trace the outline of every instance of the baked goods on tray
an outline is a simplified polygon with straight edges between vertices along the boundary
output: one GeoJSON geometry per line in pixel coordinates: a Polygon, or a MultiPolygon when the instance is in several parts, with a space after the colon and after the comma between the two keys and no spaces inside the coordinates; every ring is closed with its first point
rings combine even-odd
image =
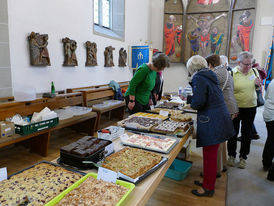
{"type": "Polygon", "coordinates": [[[151,150],[163,152],[167,152],[176,142],[176,140],[172,138],[167,137],[163,138],[159,138],[148,136],[136,134],[133,134],[127,138],[123,140],[122,139],[123,144],[134,146],[151,150]]]}
{"type": "Polygon", "coordinates": [[[149,113],[141,112],[137,112],[139,113],[136,113],[130,116],[130,117],[134,116],[139,117],[145,117],[149,118],[158,119],[164,120],[168,118],[169,117],[157,114],[149,113]]]}
{"type": "Polygon", "coordinates": [[[160,162],[162,159],[161,155],[157,154],[153,152],[145,151],[141,149],[133,148],[125,147],[127,148],[124,148],[118,152],[111,155],[105,158],[105,161],[102,163],[102,167],[118,172],[122,173],[125,175],[134,179],[144,174],[160,162]]]}
{"type": "Polygon", "coordinates": [[[161,120],[153,118],[141,117],[136,116],[132,116],[128,118],[117,123],[119,125],[124,127],[140,129],[145,130],[149,130],[152,126],[156,125],[161,122],[161,120]]]}
{"type": "Polygon", "coordinates": [[[165,121],[160,124],[152,129],[152,130],[157,132],[157,131],[165,133],[174,133],[178,128],[179,130],[179,128],[184,130],[185,132],[189,127],[187,123],[183,122],[178,122],[170,120],[169,121],[165,121]]]}
{"type": "Polygon", "coordinates": [[[13,176],[6,180],[0,181],[0,205],[19,205],[23,204],[32,205],[43,205],[49,201],[64,190],[66,189],[82,177],[82,175],[69,171],[61,167],[52,165],[47,163],[40,163],[31,168],[13,176]]]}
{"type": "Polygon", "coordinates": [[[155,108],[150,111],[157,113],[160,113],[161,109],[162,111],[166,111],[171,115],[175,115],[180,114],[183,112],[179,110],[168,109],[164,108],[155,108]]]}
{"type": "Polygon", "coordinates": [[[63,206],[72,205],[86,205],[99,206],[103,205],[108,206],[115,206],[128,190],[128,189],[122,186],[118,185],[114,183],[107,182],[102,180],[98,180],[92,177],[88,177],[81,185],[70,192],[57,204],[58,206],[65,205],[63,206]]]}
{"type": "Polygon", "coordinates": [[[181,122],[187,122],[192,121],[192,117],[190,115],[186,114],[179,114],[175,115],[172,115],[170,118],[171,120],[181,122]]]}
{"type": "Polygon", "coordinates": [[[100,150],[109,144],[110,144],[110,141],[102,140],[95,137],[87,136],[85,136],[79,140],[63,147],[59,150],[62,152],[73,154],[82,157],[86,157],[93,154],[98,151],[100,150]]]}
{"type": "Polygon", "coordinates": [[[171,109],[175,109],[179,110],[180,108],[184,106],[184,104],[177,103],[173,102],[164,102],[164,103],[157,105],[156,108],[164,108],[171,109]]]}

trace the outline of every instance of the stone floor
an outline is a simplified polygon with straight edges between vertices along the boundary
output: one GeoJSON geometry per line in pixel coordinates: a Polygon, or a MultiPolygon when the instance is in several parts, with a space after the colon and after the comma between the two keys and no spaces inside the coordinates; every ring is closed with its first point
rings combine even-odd
{"type": "MultiPolygon", "coordinates": [[[[247,165],[246,169],[240,169],[236,167],[228,169],[228,175],[227,202],[226,206],[233,206],[237,205],[242,206],[274,206],[274,182],[269,182],[266,178],[267,173],[262,169],[262,154],[267,134],[265,124],[262,117],[263,107],[257,109],[255,124],[258,134],[262,137],[258,140],[252,140],[250,153],[247,160],[247,165]]],[[[238,152],[240,146],[238,141],[238,152]]]]}

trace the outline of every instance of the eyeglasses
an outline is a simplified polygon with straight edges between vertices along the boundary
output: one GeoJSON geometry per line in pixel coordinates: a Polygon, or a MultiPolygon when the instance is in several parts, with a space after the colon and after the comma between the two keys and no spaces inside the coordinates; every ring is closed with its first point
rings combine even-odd
{"type": "Polygon", "coordinates": [[[253,63],[246,64],[245,65],[242,61],[241,64],[243,64],[243,65],[248,67],[253,65],[251,64],[253,63]]]}

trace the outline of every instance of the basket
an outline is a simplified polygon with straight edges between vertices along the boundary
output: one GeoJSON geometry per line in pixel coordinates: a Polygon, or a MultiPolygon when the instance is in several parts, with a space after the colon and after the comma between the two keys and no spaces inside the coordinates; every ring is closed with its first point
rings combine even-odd
{"type": "Polygon", "coordinates": [[[51,119],[35,123],[34,123],[27,125],[19,125],[15,124],[15,133],[22,135],[26,135],[42,130],[54,127],[54,126],[58,125],[59,121],[59,118],[57,117],[52,119],[51,119]]]}
{"type": "Polygon", "coordinates": [[[165,175],[166,177],[179,181],[184,180],[187,176],[192,165],[192,163],[190,162],[180,160],[176,159],[175,159],[167,171],[165,175]]]}

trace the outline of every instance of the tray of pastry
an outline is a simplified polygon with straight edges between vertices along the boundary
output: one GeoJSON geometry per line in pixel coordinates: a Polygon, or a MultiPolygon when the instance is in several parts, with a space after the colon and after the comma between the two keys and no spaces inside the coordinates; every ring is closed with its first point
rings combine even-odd
{"type": "Polygon", "coordinates": [[[182,111],[181,110],[177,110],[164,108],[155,108],[151,110],[150,111],[156,114],[158,114],[162,112],[160,111],[168,112],[169,117],[170,116],[173,115],[182,114],[182,111]]]}
{"type": "Polygon", "coordinates": [[[131,116],[121,121],[117,122],[117,125],[124,127],[128,129],[132,129],[144,131],[149,131],[152,126],[157,125],[163,121],[162,119],[153,118],[138,116],[131,116]]]}
{"type": "Polygon", "coordinates": [[[191,122],[192,120],[192,116],[188,114],[175,114],[177,115],[172,115],[170,116],[170,120],[172,120],[178,122],[191,122]]]}
{"type": "Polygon", "coordinates": [[[163,157],[159,154],[141,149],[129,147],[125,147],[119,151],[105,158],[101,165],[105,168],[109,169],[116,172],[119,179],[126,180],[135,184],[139,183],[141,181],[158,169],[169,160],[165,157],[163,157]]]}
{"type": "Polygon", "coordinates": [[[88,163],[84,163],[88,161],[96,163],[97,162],[98,162],[107,156],[114,152],[114,147],[112,141],[108,140],[105,140],[90,136],[85,136],[77,141],[65,146],[60,149],[60,158],[58,162],[60,164],[68,165],[80,169],[90,169],[94,167],[93,164],[88,163]]]}
{"type": "Polygon", "coordinates": [[[182,110],[184,105],[183,103],[168,102],[164,102],[160,104],[155,106],[155,108],[163,108],[177,110],[182,110]]]}
{"type": "Polygon", "coordinates": [[[137,112],[139,113],[136,113],[132,115],[129,116],[132,117],[143,117],[155,119],[165,120],[169,117],[166,116],[153,113],[141,112],[137,112]]]}
{"type": "Polygon", "coordinates": [[[114,205],[118,206],[122,204],[128,196],[133,190],[135,186],[134,184],[124,181],[120,180],[116,180],[116,183],[108,182],[101,180],[97,180],[97,173],[89,173],[83,177],[48,203],[44,206],[63,205],[114,205]]]}
{"type": "Polygon", "coordinates": [[[55,164],[50,162],[45,161],[41,161],[31,166],[13,174],[9,176],[7,180],[0,181],[0,205],[25,205],[29,204],[34,205],[43,205],[59,194],[77,181],[87,173],[85,173],[70,169],[66,169],[55,164]]]}
{"type": "Polygon", "coordinates": [[[144,149],[150,151],[162,153],[167,154],[175,147],[178,142],[176,138],[164,135],[158,134],[149,133],[145,133],[131,132],[133,133],[128,133],[121,136],[121,140],[123,144],[123,145],[144,149]]]}
{"type": "Polygon", "coordinates": [[[182,130],[183,131],[186,133],[189,128],[189,124],[185,122],[179,122],[171,120],[167,120],[158,125],[151,128],[151,132],[159,133],[161,134],[174,135],[180,130],[182,134],[182,130]]]}

